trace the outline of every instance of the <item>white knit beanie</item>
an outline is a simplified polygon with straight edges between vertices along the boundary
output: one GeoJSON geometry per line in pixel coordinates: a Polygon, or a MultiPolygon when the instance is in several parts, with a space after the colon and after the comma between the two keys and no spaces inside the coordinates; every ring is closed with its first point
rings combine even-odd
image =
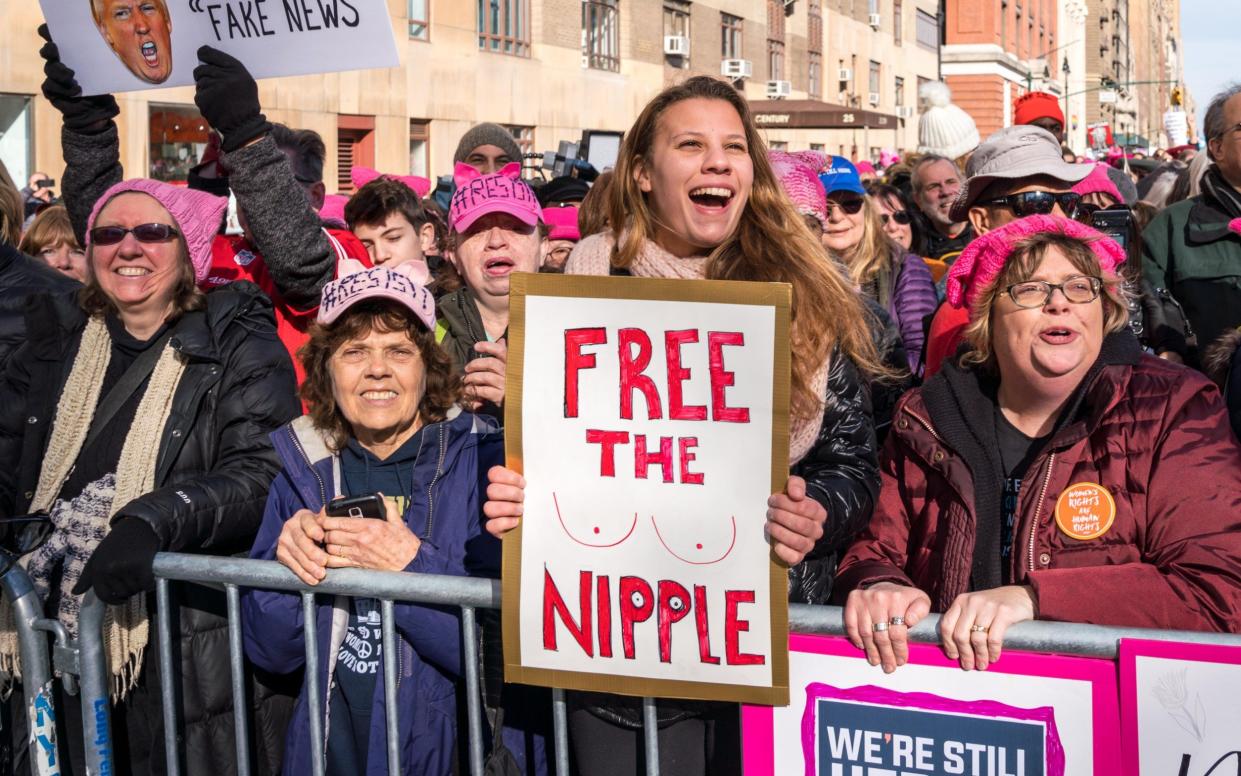
{"type": "Polygon", "coordinates": [[[937,154],[951,159],[955,159],[975,149],[980,143],[981,138],[974,121],[967,113],[951,102],[951,91],[944,82],[935,81],[923,84],[919,91],[919,97],[927,106],[919,121],[919,153],[937,154]]]}

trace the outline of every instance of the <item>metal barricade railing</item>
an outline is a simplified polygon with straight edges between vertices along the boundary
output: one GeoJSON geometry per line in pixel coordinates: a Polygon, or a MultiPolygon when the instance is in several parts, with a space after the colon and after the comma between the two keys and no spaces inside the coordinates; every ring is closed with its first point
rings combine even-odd
{"type": "Polygon", "coordinates": [[[56,718],[60,712],[54,704],[53,671],[59,676],[66,695],[78,695],[84,730],[85,762],[88,774],[114,774],[109,685],[102,635],[105,606],[90,590],[84,597],[79,613],[79,639],[71,640],[64,625],[57,620],[46,618],[38,595],[28,574],[11,556],[4,555],[2,561],[5,565],[0,584],[13,607],[19,655],[22,669],[23,707],[27,732],[26,747],[34,776],[55,776],[61,772],[61,752],[57,741],[56,718]]]}
{"type": "MultiPolygon", "coordinates": [[[[332,570],[317,586],[308,586],[277,562],[161,552],[155,560],[161,690],[164,700],[164,730],[168,774],[181,774],[176,682],[178,678],[173,662],[171,582],[178,581],[223,588],[227,602],[231,684],[233,695],[238,776],[250,774],[249,725],[240,619],[240,587],[284,591],[302,596],[312,774],[322,776],[325,762],[315,596],[321,594],[368,597],[380,600],[385,683],[384,697],[387,726],[387,758],[389,774],[400,774],[399,715],[396,699],[396,637],[393,609],[396,601],[456,607],[462,611],[463,656],[467,701],[469,773],[481,776],[484,768],[483,721],[476,610],[500,608],[500,581],[465,577],[342,569],[332,570]]],[[[80,639],[70,643],[60,624],[43,618],[36,594],[23,570],[14,567],[0,579],[17,612],[26,704],[32,721],[38,711],[52,722],[32,732],[29,744],[35,776],[57,772],[37,767],[49,756],[57,758],[47,634],[56,636],[54,669],[64,677],[66,691],[79,690],[85,731],[96,731],[87,741],[88,773],[113,773],[107,677],[101,635],[104,607],[89,593],[80,617],[80,639]],[[80,678],[81,689],[74,687],[73,677],[80,678]]],[[[1082,624],[1037,621],[1015,624],[1005,634],[1005,648],[1115,660],[1120,640],[1130,638],[1241,646],[1241,635],[1106,627],[1082,624]]],[[[790,632],[807,634],[845,635],[840,607],[790,605],[790,632]]],[[[557,774],[569,775],[567,712],[564,690],[552,690],[553,748],[557,774]]],[[[655,699],[645,698],[642,703],[647,776],[659,775],[658,735],[655,699]]],[[[938,615],[930,615],[909,631],[914,642],[938,643],[938,615]]]]}

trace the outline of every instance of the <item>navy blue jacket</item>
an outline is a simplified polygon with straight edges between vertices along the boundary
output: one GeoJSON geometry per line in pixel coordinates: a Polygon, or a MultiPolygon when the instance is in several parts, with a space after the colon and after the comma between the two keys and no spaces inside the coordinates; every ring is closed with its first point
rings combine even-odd
{"type": "MultiPolygon", "coordinates": [[[[451,419],[426,426],[413,473],[413,497],[404,516],[407,526],[422,539],[421,549],[404,571],[439,574],[497,576],[500,543],[482,530],[481,509],[485,494],[487,469],[503,461],[503,433],[488,419],[461,412],[451,419]]],[[[399,603],[395,606],[399,671],[397,691],[403,773],[432,776],[452,774],[457,723],[456,682],[463,672],[459,610],[399,603]]],[[[317,512],[340,490],[339,463],[306,416],[271,434],[284,468],[274,480],[251,558],[273,560],[283,523],[301,508],[317,512]]],[[[304,642],[300,595],[247,589],[242,596],[242,619],[246,656],[268,672],[289,673],[304,668],[304,642]]],[[[320,685],[324,690],[324,731],[328,730],[332,675],[347,623],[346,599],[320,596],[317,609],[320,685]]],[[[283,773],[300,775],[311,772],[307,699],[303,689],[287,734],[283,773]]],[[[381,664],[373,706],[367,775],[386,776],[386,718],[383,701],[384,676],[381,664]]]]}

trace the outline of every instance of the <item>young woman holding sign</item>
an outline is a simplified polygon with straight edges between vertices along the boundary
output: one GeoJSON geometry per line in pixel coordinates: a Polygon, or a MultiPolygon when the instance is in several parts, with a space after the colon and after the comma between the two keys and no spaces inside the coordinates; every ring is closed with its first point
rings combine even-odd
{"type": "MultiPolygon", "coordinates": [[[[862,375],[881,374],[861,298],[831,262],[781,189],[743,96],[726,83],[709,77],[696,77],[662,92],[648,104],[624,139],[608,201],[609,230],[582,240],[568,260],[565,273],[692,279],[717,279],[791,283],[793,291],[790,343],[792,354],[790,453],[792,472],[783,491],[769,498],[766,532],[777,556],[791,567],[789,591],[792,602],[826,603],[838,555],[870,518],[879,482],[870,400],[862,375]]],[[[660,702],[660,760],[665,772],[681,774],[724,773],[737,768],[736,706],[660,702]]],[[[641,744],[641,712],[636,699],[577,694],[570,724],[579,772],[587,776],[637,773],[641,744]]],[[[525,480],[515,472],[498,466],[490,471],[487,530],[499,537],[516,526],[521,514],[525,480]]]]}

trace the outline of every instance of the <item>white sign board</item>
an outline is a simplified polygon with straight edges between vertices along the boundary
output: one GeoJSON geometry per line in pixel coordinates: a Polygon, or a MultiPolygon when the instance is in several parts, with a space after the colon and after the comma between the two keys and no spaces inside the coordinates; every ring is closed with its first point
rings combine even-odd
{"type": "Polygon", "coordinates": [[[1235,776],[1241,769],[1241,647],[1230,647],[1122,639],[1120,647],[1121,702],[1125,773],[1135,776],[1235,776]]]}
{"type": "Polygon", "coordinates": [[[240,59],[255,78],[295,75],[397,66],[399,62],[386,0],[39,0],[63,62],[74,71],[85,95],[193,84],[199,46],[209,45],[240,59]]]}
{"type": "Polygon", "coordinates": [[[506,676],[510,681],[639,695],[781,702],[786,696],[787,583],[784,568],[775,562],[764,532],[767,498],[787,480],[788,286],[774,284],[516,275],[512,287],[506,423],[509,465],[522,470],[527,481],[522,527],[505,541],[504,594],[506,676]]]}

